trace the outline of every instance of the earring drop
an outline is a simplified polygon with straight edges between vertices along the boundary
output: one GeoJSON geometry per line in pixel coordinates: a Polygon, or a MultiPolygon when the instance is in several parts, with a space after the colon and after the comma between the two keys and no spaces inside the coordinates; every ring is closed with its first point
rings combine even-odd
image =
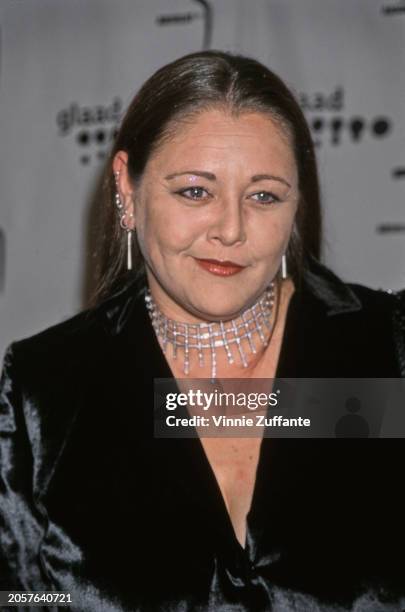
{"type": "MultiPolygon", "coordinates": [[[[127,232],[127,270],[132,270],[132,237],[133,231],[128,225],[126,217],[127,217],[127,212],[123,208],[124,206],[120,196],[118,187],[119,171],[114,173],[116,185],[115,204],[119,214],[119,220],[121,228],[127,232]]],[[[133,213],[128,214],[129,218],[133,218],[133,213]]]]}
{"type": "Polygon", "coordinates": [[[281,277],[283,280],[287,279],[288,275],[287,268],[287,259],[285,254],[283,254],[281,261],[281,277]]]}
{"type": "Polygon", "coordinates": [[[127,270],[132,270],[132,230],[127,230],[127,270]]]}

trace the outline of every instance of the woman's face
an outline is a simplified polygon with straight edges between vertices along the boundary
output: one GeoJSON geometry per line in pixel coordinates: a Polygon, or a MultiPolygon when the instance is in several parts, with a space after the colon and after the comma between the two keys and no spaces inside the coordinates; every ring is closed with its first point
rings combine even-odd
{"type": "MultiPolygon", "coordinates": [[[[259,113],[245,113],[236,118],[220,110],[203,111],[188,122],[180,123],[172,138],[161,145],[149,160],[141,180],[133,192],[134,218],[139,245],[145,260],[149,286],[157,304],[168,317],[191,322],[233,318],[256,301],[276,274],[289,241],[298,201],[298,180],[296,164],[288,135],[267,115],[259,113]],[[233,262],[241,267],[237,273],[223,275],[223,268],[203,265],[205,259],[233,262]]],[[[227,267],[228,272],[236,271],[227,267]]]]}

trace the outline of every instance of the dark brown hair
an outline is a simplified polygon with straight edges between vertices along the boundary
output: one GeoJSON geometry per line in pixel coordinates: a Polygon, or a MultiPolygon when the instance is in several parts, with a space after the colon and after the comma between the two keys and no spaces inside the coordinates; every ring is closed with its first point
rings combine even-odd
{"type": "Polygon", "coordinates": [[[120,150],[128,152],[128,172],[134,184],[140,179],[150,156],[176,126],[176,121],[203,110],[219,106],[234,114],[246,111],[260,112],[270,114],[290,136],[298,171],[300,199],[293,230],[287,252],[288,269],[295,282],[299,284],[306,255],[311,254],[319,259],[321,236],[321,215],[317,167],[311,135],[305,118],[296,99],[281,79],[261,63],[253,59],[219,51],[205,51],[187,55],[161,68],[146,81],[133,100],[126,113],[112,149],[103,180],[99,232],[97,243],[99,266],[98,274],[99,280],[92,302],[96,303],[122,287],[136,275],[141,281],[145,280],[144,262],[135,237],[133,244],[133,271],[126,271],[126,233],[120,226],[114,200],[115,188],[112,166],[113,157],[120,150]]]}

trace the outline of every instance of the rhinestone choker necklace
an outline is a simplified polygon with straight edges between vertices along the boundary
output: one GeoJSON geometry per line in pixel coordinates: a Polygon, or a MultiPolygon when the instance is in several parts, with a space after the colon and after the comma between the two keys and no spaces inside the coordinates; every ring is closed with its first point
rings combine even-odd
{"type": "Polygon", "coordinates": [[[178,349],[182,349],[184,353],[184,363],[183,370],[186,375],[190,373],[190,363],[192,351],[197,352],[200,367],[204,367],[204,354],[209,353],[211,365],[211,378],[216,379],[217,347],[224,347],[230,365],[235,362],[232,350],[235,346],[244,367],[249,366],[241,341],[247,339],[251,353],[257,352],[252,336],[256,331],[264,347],[268,344],[271,329],[270,318],[274,303],[274,282],[271,282],[261,298],[251,307],[242,312],[240,316],[233,320],[208,323],[193,324],[180,322],[168,318],[159,310],[152,297],[148,288],[145,294],[145,301],[153,327],[158,337],[162,340],[164,353],[169,342],[173,347],[173,358],[177,357],[178,349]]]}

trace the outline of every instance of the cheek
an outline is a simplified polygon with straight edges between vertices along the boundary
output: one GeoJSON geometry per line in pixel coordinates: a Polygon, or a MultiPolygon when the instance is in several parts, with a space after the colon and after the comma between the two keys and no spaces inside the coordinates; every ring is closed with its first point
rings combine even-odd
{"type": "Polygon", "coordinates": [[[185,211],[180,209],[174,205],[156,202],[155,205],[151,205],[146,209],[142,224],[142,232],[144,236],[144,241],[150,253],[151,250],[168,253],[172,252],[175,253],[184,250],[194,242],[200,234],[202,230],[202,225],[191,213],[194,211],[185,211]]]}
{"type": "Polygon", "coordinates": [[[287,246],[291,232],[294,216],[289,214],[269,216],[268,220],[262,218],[252,226],[250,234],[252,247],[256,252],[257,256],[270,259],[279,256],[283,253],[287,246]]]}

